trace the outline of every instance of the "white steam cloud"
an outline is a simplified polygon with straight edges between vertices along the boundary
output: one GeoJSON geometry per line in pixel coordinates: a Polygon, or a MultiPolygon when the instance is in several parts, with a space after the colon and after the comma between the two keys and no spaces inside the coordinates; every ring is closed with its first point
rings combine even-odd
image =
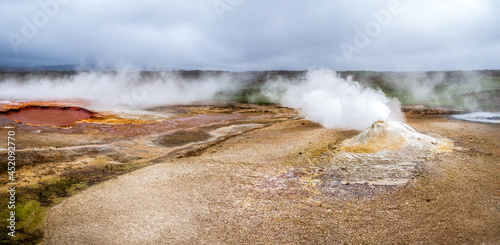
{"type": "Polygon", "coordinates": [[[41,75],[24,78],[17,77],[7,78],[0,82],[0,99],[9,100],[47,100],[70,99],[83,99],[91,101],[96,106],[103,108],[125,107],[138,108],[164,104],[190,103],[212,99],[220,91],[236,91],[241,84],[233,82],[229,74],[207,75],[198,77],[194,79],[187,79],[170,72],[162,72],[145,75],[137,71],[120,71],[118,72],[80,72],[74,75],[58,76],[47,76],[41,75]]]}
{"type": "Polygon", "coordinates": [[[485,91],[498,89],[498,85],[495,85],[490,76],[474,71],[454,71],[452,72],[418,72],[400,73],[384,74],[384,80],[395,90],[400,93],[403,98],[405,104],[423,104],[433,106],[442,106],[469,110],[474,111],[481,108],[481,100],[487,100],[485,91]]]}
{"type": "MultiPolygon", "coordinates": [[[[75,74],[67,74],[63,73],[37,74],[6,76],[0,79],[0,100],[28,100],[66,100],[83,99],[92,103],[93,107],[100,109],[137,109],[166,104],[184,104],[203,101],[212,100],[219,95],[244,95],[249,86],[253,87],[258,79],[239,74],[220,72],[195,72],[191,73],[161,72],[120,71],[116,72],[79,72],[75,74]]],[[[381,120],[388,121],[402,121],[403,117],[398,99],[390,99],[380,90],[364,87],[350,77],[346,79],[339,77],[335,71],[324,69],[314,69],[309,71],[300,79],[280,75],[273,79],[267,80],[261,88],[261,93],[272,101],[280,103],[285,106],[298,109],[305,118],[319,123],[328,128],[338,128],[363,130],[368,127],[375,121],[381,120]]],[[[249,97],[256,96],[250,93],[249,97]]]]}
{"type": "Polygon", "coordinates": [[[358,82],[352,81],[351,77],[344,79],[339,77],[335,71],[324,69],[314,69],[309,71],[303,79],[296,81],[287,80],[283,78],[271,81],[267,81],[262,90],[263,94],[273,100],[278,101],[285,106],[298,109],[303,115],[307,119],[317,122],[326,127],[331,128],[356,129],[361,130],[367,128],[374,122],[379,120],[388,121],[402,121],[403,117],[400,108],[400,102],[396,99],[388,99],[382,91],[369,88],[363,88],[358,82]]]}

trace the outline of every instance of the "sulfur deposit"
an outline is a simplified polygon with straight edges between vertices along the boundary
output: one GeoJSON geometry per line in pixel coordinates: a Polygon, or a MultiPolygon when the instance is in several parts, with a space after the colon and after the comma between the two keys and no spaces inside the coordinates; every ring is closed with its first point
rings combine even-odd
{"type": "Polygon", "coordinates": [[[420,133],[404,123],[394,122],[376,121],[369,128],[352,138],[348,139],[341,143],[340,150],[333,159],[331,163],[333,172],[340,177],[342,183],[366,184],[381,185],[398,185],[407,183],[415,174],[417,166],[420,163],[431,158],[435,154],[446,152],[450,152],[453,147],[452,143],[448,140],[436,138],[420,133]]]}

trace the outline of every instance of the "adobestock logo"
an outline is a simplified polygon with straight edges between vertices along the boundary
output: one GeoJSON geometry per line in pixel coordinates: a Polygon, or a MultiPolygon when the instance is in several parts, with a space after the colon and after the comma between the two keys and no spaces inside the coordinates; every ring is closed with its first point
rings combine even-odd
{"type": "Polygon", "coordinates": [[[391,0],[388,4],[386,9],[381,10],[377,12],[372,11],[371,14],[374,20],[372,20],[366,23],[363,30],[359,28],[355,28],[356,34],[353,40],[353,45],[348,43],[342,42],[339,46],[345,59],[349,62],[351,62],[351,57],[353,54],[357,54],[361,53],[362,49],[368,47],[372,40],[378,36],[379,36],[383,28],[388,26],[392,21],[393,14],[394,15],[400,14],[403,8],[399,0],[391,0]]]}
{"type": "Polygon", "coordinates": [[[19,47],[23,44],[28,43],[31,39],[35,38],[41,28],[45,27],[49,22],[50,18],[52,18],[58,14],[62,5],[65,5],[72,0],[48,0],[43,2],[39,2],[40,9],[33,14],[31,18],[22,17],[23,24],[21,28],[18,32],[9,32],[7,36],[13,49],[17,54],[19,51],[19,47]]]}
{"type": "Polygon", "coordinates": [[[214,9],[219,17],[219,18],[222,22],[224,19],[224,15],[228,12],[230,12],[234,10],[234,8],[241,4],[244,1],[242,0],[215,0],[213,3],[213,5],[214,9]]]}

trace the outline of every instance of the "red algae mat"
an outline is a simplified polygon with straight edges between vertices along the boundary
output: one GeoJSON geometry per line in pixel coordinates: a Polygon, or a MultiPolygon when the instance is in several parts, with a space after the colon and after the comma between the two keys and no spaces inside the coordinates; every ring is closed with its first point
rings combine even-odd
{"type": "Polygon", "coordinates": [[[88,119],[92,117],[94,113],[85,109],[77,107],[59,107],[55,106],[47,107],[40,107],[29,106],[25,107],[22,107],[18,109],[10,110],[5,113],[6,116],[14,120],[14,121],[27,124],[44,125],[65,126],[70,125],[78,121],[88,119]]]}

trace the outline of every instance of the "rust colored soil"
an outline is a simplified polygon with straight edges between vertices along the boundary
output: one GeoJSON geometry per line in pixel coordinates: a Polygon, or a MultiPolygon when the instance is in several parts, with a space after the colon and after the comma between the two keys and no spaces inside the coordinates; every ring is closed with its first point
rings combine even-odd
{"type": "Polygon", "coordinates": [[[70,125],[78,121],[88,119],[92,117],[93,113],[89,111],[82,108],[76,107],[38,107],[28,106],[13,110],[10,110],[5,113],[7,117],[12,119],[17,122],[28,124],[38,125],[42,125],[65,126],[70,125]]]}

